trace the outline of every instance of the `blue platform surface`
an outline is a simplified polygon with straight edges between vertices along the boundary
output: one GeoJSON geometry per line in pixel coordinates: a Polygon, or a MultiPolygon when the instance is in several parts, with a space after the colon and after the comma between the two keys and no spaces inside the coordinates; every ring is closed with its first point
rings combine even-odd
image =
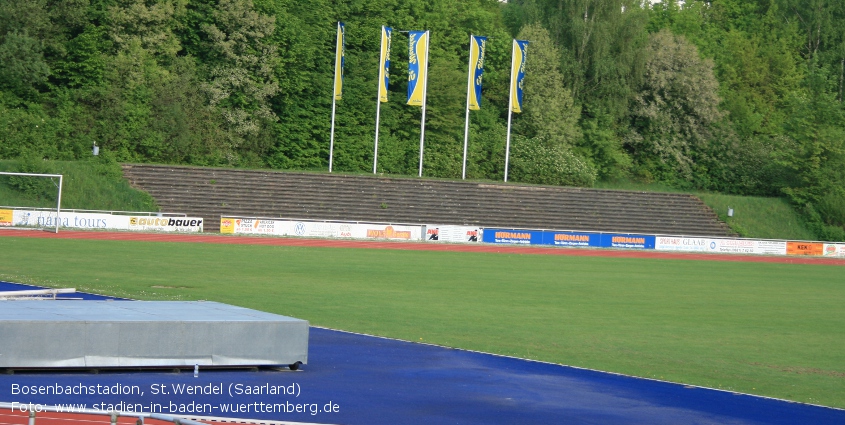
{"type": "Polygon", "coordinates": [[[299,371],[200,369],[198,378],[188,371],[101,371],[98,375],[83,371],[17,372],[13,375],[0,374],[0,401],[49,404],[77,403],[103,410],[114,408],[176,415],[243,418],[326,424],[630,424],[845,424],[845,410],[841,410],[550,364],[312,327],[310,334],[309,364],[299,371]]]}
{"type": "MultiPolygon", "coordinates": [[[[125,300],[127,299],[114,297],[80,292],[68,294],[58,294],[57,298],[62,299],[72,299],[95,300],[125,300]]],[[[48,289],[44,287],[24,284],[0,281],[0,292],[12,291],[33,290],[48,289]]]]}

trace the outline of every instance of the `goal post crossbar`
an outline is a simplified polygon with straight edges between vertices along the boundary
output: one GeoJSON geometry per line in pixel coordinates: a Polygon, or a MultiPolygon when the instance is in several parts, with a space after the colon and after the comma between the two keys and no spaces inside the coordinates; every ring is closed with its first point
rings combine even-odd
{"type": "Polygon", "coordinates": [[[59,174],[49,174],[31,173],[9,172],[0,172],[0,175],[24,176],[37,177],[45,177],[54,178],[58,178],[59,182],[57,186],[58,190],[56,210],[57,216],[55,231],[55,233],[58,233],[61,220],[60,217],[61,207],[60,209],[63,181],[63,175],[59,174]]]}

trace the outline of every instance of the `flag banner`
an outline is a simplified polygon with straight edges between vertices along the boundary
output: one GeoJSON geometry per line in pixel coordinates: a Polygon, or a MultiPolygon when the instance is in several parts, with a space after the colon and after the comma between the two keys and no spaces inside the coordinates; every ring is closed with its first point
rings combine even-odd
{"type": "Polygon", "coordinates": [[[407,104],[414,106],[423,106],[424,92],[426,87],[427,75],[427,53],[429,38],[427,31],[409,31],[409,58],[408,81],[408,93],[407,104]]]}
{"type": "Polygon", "coordinates": [[[345,60],[345,24],[341,22],[338,22],[338,28],[336,44],[335,77],[334,75],[334,100],[341,100],[342,98],[343,75],[345,60]]]}
{"type": "Polygon", "coordinates": [[[470,63],[472,64],[471,77],[473,87],[470,91],[469,110],[480,110],[481,105],[482,79],[485,49],[486,45],[486,36],[471,36],[470,53],[470,63]]]}
{"type": "Polygon", "coordinates": [[[390,51],[392,30],[390,27],[382,26],[381,45],[379,80],[379,102],[388,102],[389,67],[390,61],[390,51]]]}
{"type": "Polygon", "coordinates": [[[512,112],[518,113],[522,113],[523,88],[525,73],[525,66],[528,42],[523,40],[514,40],[514,58],[512,62],[511,79],[511,96],[512,112]]]}

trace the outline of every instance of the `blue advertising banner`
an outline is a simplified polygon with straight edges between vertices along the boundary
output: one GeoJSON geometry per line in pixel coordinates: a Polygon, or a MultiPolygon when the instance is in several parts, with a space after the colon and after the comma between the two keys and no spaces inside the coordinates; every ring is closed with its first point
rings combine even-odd
{"type": "Polygon", "coordinates": [[[631,234],[610,234],[586,232],[569,232],[540,230],[506,229],[488,228],[483,231],[482,241],[486,243],[507,244],[542,245],[578,247],[635,249],[655,249],[656,237],[647,235],[631,234]]]}
{"type": "Polygon", "coordinates": [[[544,239],[543,243],[547,245],[562,246],[587,247],[591,246],[596,247],[600,246],[600,234],[596,233],[578,232],[554,232],[550,231],[544,233],[544,239]]]}
{"type": "Polygon", "coordinates": [[[487,243],[508,244],[514,244],[537,245],[542,244],[544,231],[534,230],[504,229],[490,229],[488,228],[483,231],[482,241],[487,243]]]}
{"type": "Polygon", "coordinates": [[[656,236],[652,236],[631,234],[601,234],[601,238],[600,247],[635,249],[655,249],[656,236]]]}

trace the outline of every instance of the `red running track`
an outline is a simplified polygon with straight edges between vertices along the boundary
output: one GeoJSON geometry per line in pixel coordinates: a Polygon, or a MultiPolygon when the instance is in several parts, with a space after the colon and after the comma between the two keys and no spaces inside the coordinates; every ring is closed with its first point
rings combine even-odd
{"type": "Polygon", "coordinates": [[[0,229],[0,237],[23,237],[57,239],[113,240],[122,241],[167,242],[226,244],[344,248],[379,249],[490,253],[533,255],[557,255],[618,258],[640,258],[719,261],[825,265],[845,266],[845,259],[822,257],[742,255],[703,253],[683,253],[642,250],[630,251],[603,249],[597,249],[480,244],[462,244],[418,242],[367,241],[294,238],[208,234],[143,233],[91,231],[60,231],[58,234],[39,230],[0,229]]]}

